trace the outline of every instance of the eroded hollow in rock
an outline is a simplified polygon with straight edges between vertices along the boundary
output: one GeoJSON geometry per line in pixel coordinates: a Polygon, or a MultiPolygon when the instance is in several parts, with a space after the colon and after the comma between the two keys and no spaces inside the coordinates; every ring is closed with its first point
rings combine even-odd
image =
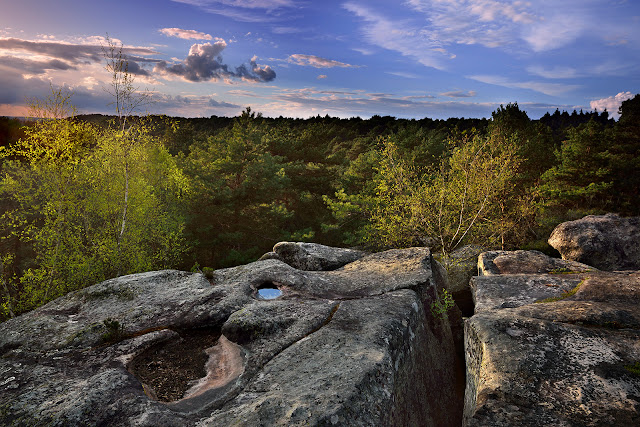
{"type": "Polygon", "coordinates": [[[172,402],[181,399],[196,381],[206,376],[207,372],[206,366],[209,356],[205,351],[217,344],[221,335],[220,328],[214,329],[199,329],[179,332],[180,337],[156,344],[134,358],[129,365],[130,372],[136,376],[145,387],[145,391],[150,397],[163,402],[172,402]]]}
{"type": "Polygon", "coordinates": [[[257,299],[268,300],[275,299],[281,296],[283,292],[279,288],[278,284],[271,282],[266,282],[257,287],[257,299]]]}

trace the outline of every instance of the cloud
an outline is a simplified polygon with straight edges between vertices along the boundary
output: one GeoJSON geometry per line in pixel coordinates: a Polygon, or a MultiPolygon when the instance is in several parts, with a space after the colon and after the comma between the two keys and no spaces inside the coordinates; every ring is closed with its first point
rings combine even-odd
{"type": "Polygon", "coordinates": [[[247,22],[273,22],[285,19],[283,11],[284,10],[297,8],[297,2],[294,0],[171,0],[179,3],[188,4],[199,8],[205,12],[224,16],[238,21],[247,22]]]}
{"type": "Polygon", "coordinates": [[[365,40],[369,43],[389,50],[396,51],[403,55],[411,58],[426,66],[438,69],[445,69],[443,59],[450,57],[446,51],[442,51],[442,43],[429,37],[424,37],[424,28],[419,24],[407,21],[394,21],[374,12],[367,7],[351,2],[342,5],[345,9],[362,19],[366,24],[362,30],[365,40]]]}
{"type": "Polygon", "coordinates": [[[320,57],[313,55],[297,54],[293,54],[288,57],[287,61],[294,64],[302,66],[309,66],[317,68],[332,68],[336,67],[349,68],[359,68],[359,66],[345,63],[320,57]]]}
{"type": "Polygon", "coordinates": [[[436,118],[461,117],[490,117],[491,113],[498,107],[499,103],[475,103],[460,101],[437,101],[431,100],[429,95],[412,96],[398,96],[382,93],[365,93],[358,91],[324,91],[311,88],[302,89],[284,89],[274,94],[271,102],[256,108],[265,113],[274,116],[282,115],[300,117],[307,117],[327,114],[340,117],[351,117],[356,116],[369,117],[375,114],[417,118],[429,117],[436,118]]]}
{"type": "Polygon", "coordinates": [[[493,0],[406,0],[396,7],[410,9],[409,14],[402,10],[392,14],[376,8],[375,3],[361,0],[347,0],[342,7],[362,20],[361,32],[364,41],[413,59],[424,66],[447,70],[456,55],[468,53],[468,45],[481,46],[490,49],[497,49],[512,55],[530,55],[570,46],[577,47],[575,54],[581,51],[586,55],[593,54],[594,44],[601,48],[616,42],[618,47],[640,42],[640,34],[637,23],[631,17],[638,14],[628,2],[614,7],[605,0],[539,0],[533,1],[493,0]],[[578,39],[590,37],[589,44],[584,47],[575,43],[578,39]],[[401,20],[394,16],[405,16],[401,20]]]}
{"type": "Polygon", "coordinates": [[[611,116],[616,119],[620,118],[619,109],[623,101],[633,98],[634,94],[628,91],[626,92],[621,92],[614,96],[609,97],[591,101],[590,104],[590,108],[595,110],[604,111],[605,109],[609,112],[611,116]]]}
{"type": "Polygon", "coordinates": [[[442,96],[454,98],[458,98],[475,97],[477,93],[472,90],[467,92],[461,91],[452,91],[440,93],[439,95],[442,96]]]}
{"type": "Polygon", "coordinates": [[[576,68],[568,67],[556,66],[550,69],[547,69],[541,66],[527,66],[527,71],[532,74],[549,79],[570,79],[575,78],[580,76],[576,68]]]}
{"type": "Polygon", "coordinates": [[[571,91],[580,87],[581,86],[556,83],[552,83],[533,81],[513,81],[501,76],[489,75],[473,75],[467,77],[474,80],[489,84],[510,88],[531,90],[551,96],[559,96],[571,91]]]}
{"type": "Polygon", "coordinates": [[[293,27],[276,27],[271,30],[275,34],[294,34],[304,32],[304,30],[299,28],[293,27]]]}
{"type": "Polygon", "coordinates": [[[372,55],[375,53],[372,49],[360,48],[353,48],[351,49],[362,54],[363,55],[367,56],[372,55]]]}
{"type": "Polygon", "coordinates": [[[386,74],[388,74],[400,77],[414,79],[415,79],[422,77],[418,75],[413,73],[403,72],[386,72],[386,74]]]}
{"type": "Polygon", "coordinates": [[[22,73],[33,74],[42,74],[49,70],[62,70],[77,69],[75,66],[58,59],[40,60],[33,60],[22,58],[7,56],[0,56],[0,62],[6,67],[12,68],[22,73]]]}
{"type": "Polygon", "coordinates": [[[584,14],[577,13],[573,13],[567,14],[560,14],[548,17],[535,23],[526,30],[523,38],[535,52],[540,52],[555,49],[569,44],[582,35],[590,26],[584,14]]]}
{"type": "Polygon", "coordinates": [[[266,82],[274,80],[276,76],[275,72],[269,65],[263,66],[256,63],[257,58],[253,57],[250,61],[248,67],[244,64],[238,67],[233,71],[229,69],[228,65],[223,63],[221,53],[227,47],[227,43],[222,39],[216,38],[214,43],[193,44],[190,49],[187,58],[178,63],[170,64],[164,61],[158,63],[155,68],[154,71],[164,74],[173,75],[181,77],[188,81],[197,82],[233,78],[238,78],[249,81],[259,81],[266,82]]]}
{"type": "Polygon", "coordinates": [[[213,107],[232,108],[240,108],[241,106],[234,104],[229,103],[222,101],[218,101],[212,98],[210,98],[208,102],[208,105],[213,107]]]}
{"type": "MultiPolygon", "coordinates": [[[[16,58],[21,53],[35,54],[50,59],[42,60],[31,60],[31,66],[47,66],[51,69],[66,70],[82,64],[93,63],[100,63],[104,60],[103,44],[77,44],[47,41],[32,41],[14,38],[0,39],[0,49],[16,58]]],[[[124,47],[122,51],[128,64],[128,71],[133,74],[142,75],[148,75],[147,71],[140,66],[139,62],[153,62],[157,61],[146,57],[158,53],[153,49],[137,47],[124,47]]],[[[104,38],[91,38],[91,42],[105,42],[104,38]]],[[[12,61],[17,64],[18,59],[12,61]]],[[[24,61],[25,66],[29,63],[24,61]]]]}
{"type": "Polygon", "coordinates": [[[321,74],[322,75],[318,75],[317,78],[318,79],[327,79],[328,77],[327,75],[321,74]]]}
{"type": "Polygon", "coordinates": [[[209,5],[220,5],[243,8],[250,9],[259,9],[272,10],[283,7],[291,7],[295,6],[295,0],[172,0],[172,1],[189,4],[200,7],[205,7],[209,5]]]}
{"type": "Polygon", "coordinates": [[[200,40],[212,40],[213,38],[211,35],[193,30],[186,30],[178,28],[164,28],[159,30],[159,32],[167,36],[171,37],[175,37],[187,40],[191,39],[200,40]]]}
{"type": "Polygon", "coordinates": [[[240,96],[251,97],[256,95],[252,92],[246,90],[242,90],[236,89],[235,90],[231,90],[227,91],[227,94],[236,96],[240,96]]]}

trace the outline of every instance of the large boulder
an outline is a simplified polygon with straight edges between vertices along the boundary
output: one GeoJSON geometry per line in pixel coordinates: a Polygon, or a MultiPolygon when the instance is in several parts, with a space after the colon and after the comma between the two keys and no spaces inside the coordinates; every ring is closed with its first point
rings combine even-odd
{"type": "Polygon", "coordinates": [[[461,424],[464,376],[461,359],[457,359],[448,315],[434,316],[429,307],[442,285],[434,271],[436,264],[427,249],[415,248],[371,254],[334,271],[302,271],[275,259],[215,271],[210,281],[202,274],[173,271],[150,272],[113,279],[64,296],[36,310],[3,323],[0,327],[0,425],[129,425],[134,426],[303,425],[398,425],[452,426],[461,424]],[[271,300],[259,296],[262,288],[277,288],[283,295],[271,300]]]}
{"type": "Polygon", "coordinates": [[[354,249],[330,247],[328,246],[314,243],[296,242],[279,242],[274,246],[272,251],[262,256],[260,260],[273,259],[278,259],[297,269],[308,271],[323,271],[334,270],[359,259],[366,255],[366,252],[354,249]]]}
{"type": "Polygon", "coordinates": [[[613,214],[597,216],[592,214],[581,219],[560,224],[553,231],[549,239],[549,244],[559,251],[563,259],[572,260],[591,265],[599,269],[608,271],[625,270],[640,270],[640,217],[632,217],[626,218],[613,214]]]}
{"type": "Polygon", "coordinates": [[[559,426],[640,425],[640,272],[603,272],[577,264],[550,259],[539,253],[501,252],[482,255],[479,264],[488,275],[473,278],[471,286],[476,304],[475,315],[465,321],[465,344],[467,371],[464,426],[524,426],[555,425],[559,426]]]}

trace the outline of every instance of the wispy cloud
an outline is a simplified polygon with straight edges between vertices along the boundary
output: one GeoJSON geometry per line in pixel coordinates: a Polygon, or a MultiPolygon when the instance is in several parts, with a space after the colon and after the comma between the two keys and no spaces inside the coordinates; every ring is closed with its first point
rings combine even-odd
{"type": "Polygon", "coordinates": [[[300,28],[294,27],[274,27],[271,31],[275,34],[295,34],[304,32],[304,30],[300,28]]]}
{"type": "Polygon", "coordinates": [[[570,79],[575,78],[579,76],[578,70],[576,68],[563,66],[556,66],[548,69],[541,66],[530,66],[526,68],[530,74],[542,77],[549,79],[570,79]]]}
{"type": "Polygon", "coordinates": [[[239,21],[248,22],[270,22],[279,21],[284,19],[280,11],[297,7],[298,1],[294,0],[172,0],[174,2],[188,4],[199,8],[208,13],[217,14],[239,21]]]}
{"type": "Polygon", "coordinates": [[[159,32],[167,36],[171,37],[175,37],[187,40],[191,39],[198,40],[211,40],[214,38],[209,34],[208,34],[194,30],[188,30],[177,28],[164,28],[159,30],[159,32]]]}
{"type": "Polygon", "coordinates": [[[626,92],[621,92],[616,95],[605,98],[594,100],[590,102],[590,109],[596,109],[600,111],[604,111],[606,109],[612,117],[617,119],[621,116],[618,112],[621,105],[623,101],[633,98],[634,94],[628,91],[626,92]]]}
{"type": "Polygon", "coordinates": [[[327,75],[321,74],[322,75],[318,75],[317,78],[318,79],[327,79],[328,77],[327,75]]]}
{"type": "Polygon", "coordinates": [[[230,90],[226,93],[228,94],[236,96],[252,97],[255,96],[255,93],[250,91],[238,89],[233,89],[235,90],[230,90]]]}
{"type": "Polygon", "coordinates": [[[363,55],[367,56],[372,55],[375,53],[374,50],[370,49],[362,48],[352,48],[352,50],[360,53],[363,55]]]}
{"type": "Polygon", "coordinates": [[[365,40],[369,43],[390,50],[399,52],[403,55],[414,59],[426,66],[441,69],[445,68],[443,60],[451,55],[442,50],[442,44],[438,41],[425,36],[424,29],[409,21],[395,21],[373,11],[369,8],[353,2],[349,2],[342,5],[345,9],[359,17],[366,23],[362,30],[365,40]]]}
{"type": "Polygon", "coordinates": [[[406,72],[394,72],[390,71],[385,73],[388,74],[400,77],[413,79],[417,79],[421,77],[420,75],[412,73],[406,72]]]}
{"type": "Polygon", "coordinates": [[[340,117],[351,117],[358,115],[365,117],[369,117],[375,114],[390,115],[399,115],[417,118],[428,117],[441,118],[466,116],[477,117],[487,117],[498,107],[498,103],[476,103],[460,101],[440,101],[432,100],[430,95],[408,96],[399,96],[383,93],[366,93],[355,91],[323,91],[312,88],[284,90],[277,92],[271,97],[272,101],[259,107],[259,110],[273,116],[284,115],[299,117],[307,117],[319,114],[328,114],[340,117]]]}
{"type": "Polygon", "coordinates": [[[535,81],[514,81],[501,76],[491,75],[473,75],[467,77],[474,80],[489,84],[510,88],[531,90],[551,96],[559,96],[580,87],[577,85],[572,85],[556,83],[551,83],[535,81]]]}
{"type": "Polygon", "coordinates": [[[317,68],[332,68],[336,67],[349,68],[359,68],[359,66],[341,62],[334,60],[324,58],[313,55],[299,54],[293,54],[288,57],[287,62],[298,65],[303,66],[309,66],[317,68]]]}
{"type": "Polygon", "coordinates": [[[587,16],[576,11],[569,14],[557,14],[548,16],[525,29],[523,38],[535,52],[542,52],[558,48],[569,44],[579,37],[590,27],[587,16]]]}
{"type": "Polygon", "coordinates": [[[474,97],[478,94],[475,91],[471,90],[466,92],[464,91],[450,91],[441,93],[438,95],[453,98],[463,98],[474,97]]]}
{"type": "Polygon", "coordinates": [[[497,48],[507,53],[534,54],[568,46],[582,37],[599,38],[609,44],[629,44],[629,40],[640,41],[640,32],[632,18],[621,16],[605,21],[601,19],[602,10],[611,10],[608,0],[539,0],[535,2],[498,0],[405,0],[400,7],[410,8],[414,17],[401,20],[392,18],[387,14],[377,11],[376,6],[361,0],[348,0],[342,7],[364,21],[362,31],[365,41],[374,45],[398,52],[405,56],[413,58],[425,66],[443,69],[448,67],[447,58],[452,58],[464,51],[463,45],[478,45],[492,49],[497,48]]]}
{"type": "Polygon", "coordinates": [[[163,74],[179,76],[188,81],[195,82],[235,78],[239,78],[248,81],[257,81],[266,82],[274,80],[276,76],[275,72],[270,66],[257,64],[257,57],[254,56],[249,62],[249,67],[243,64],[231,70],[228,65],[223,63],[221,53],[227,47],[227,43],[222,38],[216,38],[214,43],[195,44],[191,46],[188,56],[181,62],[170,64],[164,61],[157,64],[153,71],[163,74]]]}

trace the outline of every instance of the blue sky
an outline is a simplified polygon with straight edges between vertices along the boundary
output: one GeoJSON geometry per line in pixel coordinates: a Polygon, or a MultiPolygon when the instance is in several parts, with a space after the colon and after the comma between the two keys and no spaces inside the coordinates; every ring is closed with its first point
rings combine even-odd
{"type": "Polygon", "coordinates": [[[106,34],[123,45],[139,87],[151,91],[154,103],[148,106],[148,112],[190,117],[239,114],[247,105],[267,116],[306,117],[327,114],[340,117],[387,115],[409,118],[487,117],[501,104],[516,102],[534,118],[555,110],[596,109],[616,113],[619,103],[640,91],[640,2],[633,0],[397,0],[119,0],[101,1],[73,0],[0,0],[0,115],[25,115],[25,99],[47,96],[50,84],[72,88],[74,103],[82,113],[111,113],[110,97],[104,89],[109,82],[100,47],[106,34]]]}

